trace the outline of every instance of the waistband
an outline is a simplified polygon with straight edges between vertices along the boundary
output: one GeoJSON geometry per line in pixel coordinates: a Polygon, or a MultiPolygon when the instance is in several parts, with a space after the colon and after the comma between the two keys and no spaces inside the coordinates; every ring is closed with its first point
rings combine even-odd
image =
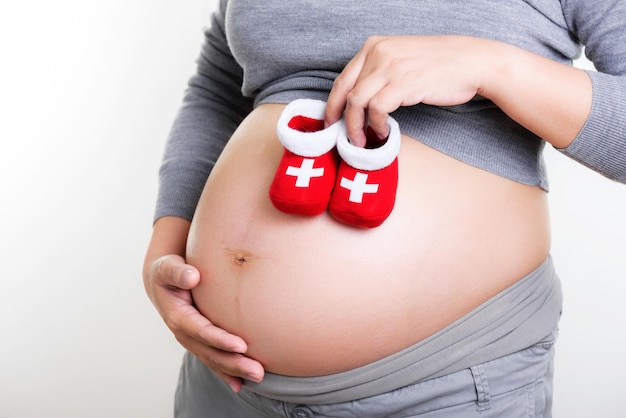
{"type": "Polygon", "coordinates": [[[554,330],[559,321],[562,305],[562,296],[560,282],[555,272],[552,259],[548,257],[538,268],[508,288],[504,290],[448,326],[427,338],[390,356],[358,368],[330,375],[313,377],[294,377],[267,373],[261,383],[245,381],[244,389],[266,397],[292,403],[319,404],[346,402],[392,391],[411,384],[452,373],[517,352],[539,342],[554,330]]]}

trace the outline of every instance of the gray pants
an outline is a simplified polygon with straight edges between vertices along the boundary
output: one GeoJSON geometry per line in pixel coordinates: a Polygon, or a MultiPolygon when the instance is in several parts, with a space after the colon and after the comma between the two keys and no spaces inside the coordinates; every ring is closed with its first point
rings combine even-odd
{"type": "Polygon", "coordinates": [[[309,405],[279,401],[265,397],[244,389],[237,395],[195,357],[189,354],[185,355],[176,393],[175,417],[180,418],[222,417],[226,418],[283,417],[303,418],[314,417],[379,417],[384,418],[403,417],[454,418],[487,417],[510,418],[533,417],[551,418],[553,366],[556,331],[540,342],[526,349],[446,375],[423,381],[388,392],[354,401],[326,404],[309,405]]]}

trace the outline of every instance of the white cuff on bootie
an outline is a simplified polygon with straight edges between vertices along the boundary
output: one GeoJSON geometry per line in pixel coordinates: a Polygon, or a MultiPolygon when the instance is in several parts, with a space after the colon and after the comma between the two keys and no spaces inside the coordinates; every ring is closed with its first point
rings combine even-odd
{"type": "Polygon", "coordinates": [[[370,171],[382,169],[390,165],[400,153],[401,137],[398,123],[392,117],[388,117],[388,123],[390,130],[389,136],[384,144],[378,148],[370,149],[363,148],[352,145],[347,137],[345,129],[341,129],[337,141],[337,149],[342,159],[349,165],[360,170],[370,171]]]}
{"type": "Polygon", "coordinates": [[[322,130],[314,132],[304,132],[294,129],[289,126],[289,122],[295,117],[300,116],[320,120],[324,120],[324,115],[326,106],[326,102],[318,100],[308,99],[298,99],[289,103],[282,112],[277,124],[277,132],[279,140],[283,146],[293,153],[305,157],[316,157],[324,154],[335,147],[338,136],[342,128],[344,122],[340,121],[322,130]]]}

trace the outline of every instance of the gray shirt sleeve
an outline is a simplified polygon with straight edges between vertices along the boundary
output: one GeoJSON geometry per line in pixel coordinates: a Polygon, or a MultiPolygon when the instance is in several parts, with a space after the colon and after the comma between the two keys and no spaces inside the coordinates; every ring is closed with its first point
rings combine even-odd
{"type": "Polygon", "coordinates": [[[182,104],[169,134],[159,174],[159,190],[154,220],[164,216],[176,216],[191,220],[204,185],[211,170],[228,140],[241,121],[252,109],[252,99],[243,96],[241,91],[243,72],[233,57],[227,45],[224,27],[224,15],[226,1],[221,1],[219,10],[214,13],[210,26],[205,32],[205,38],[200,56],[197,61],[197,71],[190,79],[182,104]]]}
{"type": "MultiPolygon", "coordinates": [[[[198,63],[197,73],[190,79],[183,103],[170,133],[160,171],[160,185],[155,218],[170,215],[191,219],[208,175],[226,143],[240,122],[253,108],[253,96],[262,99],[278,91],[285,91],[292,96],[298,94],[326,94],[335,74],[349,58],[348,52],[359,48],[354,44],[347,48],[326,49],[323,60],[317,55],[305,54],[295,55],[306,61],[282,56],[281,67],[268,62],[267,54],[245,54],[244,46],[254,53],[259,45],[249,45],[247,34],[261,23],[284,25],[282,21],[268,21],[271,17],[249,13],[229,19],[229,46],[225,26],[226,0],[221,0],[219,10],[214,14],[210,28],[205,33],[205,41],[198,63]],[[246,68],[247,90],[244,83],[242,66],[246,68]],[[241,30],[233,32],[232,24],[241,30]],[[237,35],[244,37],[237,44],[237,35]],[[284,65],[296,65],[285,70],[284,65]],[[296,71],[294,78],[288,74],[296,71]]],[[[547,41],[557,52],[579,42],[583,44],[587,55],[599,71],[589,72],[593,85],[593,104],[588,120],[571,145],[561,152],[611,179],[626,183],[626,20],[626,1],[608,0],[595,1],[581,0],[525,0],[529,4],[537,6],[543,11],[529,16],[543,23],[547,17],[552,24],[537,27],[536,37],[547,41]]],[[[438,114],[435,122],[439,130],[431,132],[434,138],[442,138],[448,143],[448,131],[454,115],[438,114]],[[445,133],[440,135],[442,126],[446,126],[445,133]]],[[[264,31],[273,35],[273,40],[289,47],[287,51],[300,51],[307,39],[278,37],[271,31],[276,28],[263,26],[264,31]]],[[[473,138],[475,143],[487,144],[484,121],[477,115],[466,123],[465,133],[473,126],[479,127],[473,138]]],[[[337,32],[350,43],[357,35],[364,37],[363,29],[357,25],[337,32]]],[[[521,155],[506,147],[502,153],[517,158],[521,155]]],[[[460,21],[464,25],[483,25],[479,20],[460,21]]],[[[236,4],[245,10],[254,2],[241,1],[236,4]]],[[[339,17],[353,12],[344,5],[339,17]]],[[[316,6],[307,10],[320,13],[326,12],[316,6]]],[[[499,134],[503,127],[497,125],[492,131],[499,134]]],[[[533,156],[540,150],[527,146],[533,156]]],[[[525,168],[524,164],[514,164],[513,169],[525,168]]],[[[543,45],[533,37],[531,45],[543,45]]],[[[228,13],[237,12],[232,3],[228,13]]],[[[420,111],[421,118],[428,112],[420,111]]],[[[403,27],[394,27],[401,33],[403,27]]],[[[284,54],[284,48],[275,52],[284,54]]],[[[416,118],[415,113],[406,118],[416,118]]],[[[466,27],[469,34],[473,27],[466,27]]]]}
{"type": "Polygon", "coordinates": [[[571,145],[561,151],[570,157],[609,178],[626,184],[626,19],[626,1],[613,1],[593,2],[585,0],[563,0],[562,5],[564,14],[571,30],[585,46],[586,55],[599,71],[588,71],[593,87],[593,98],[591,111],[587,121],[571,145]]]}

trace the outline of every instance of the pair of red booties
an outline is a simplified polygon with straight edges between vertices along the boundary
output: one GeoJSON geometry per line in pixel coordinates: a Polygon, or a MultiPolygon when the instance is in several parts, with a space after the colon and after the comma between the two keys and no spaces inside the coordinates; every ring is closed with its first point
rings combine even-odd
{"type": "Polygon", "coordinates": [[[284,213],[309,216],[319,215],[328,209],[333,217],[348,225],[364,228],[373,228],[382,224],[393,211],[398,181],[398,157],[401,141],[399,128],[396,121],[389,116],[390,135],[381,142],[372,131],[368,130],[368,144],[363,148],[352,145],[347,137],[343,120],[324,128],[325,101],[300,99],[287,104],[279,119],[277,129],[278,137],[285,149],[269,191],[270,199],[275,207],[284,213]]]}

